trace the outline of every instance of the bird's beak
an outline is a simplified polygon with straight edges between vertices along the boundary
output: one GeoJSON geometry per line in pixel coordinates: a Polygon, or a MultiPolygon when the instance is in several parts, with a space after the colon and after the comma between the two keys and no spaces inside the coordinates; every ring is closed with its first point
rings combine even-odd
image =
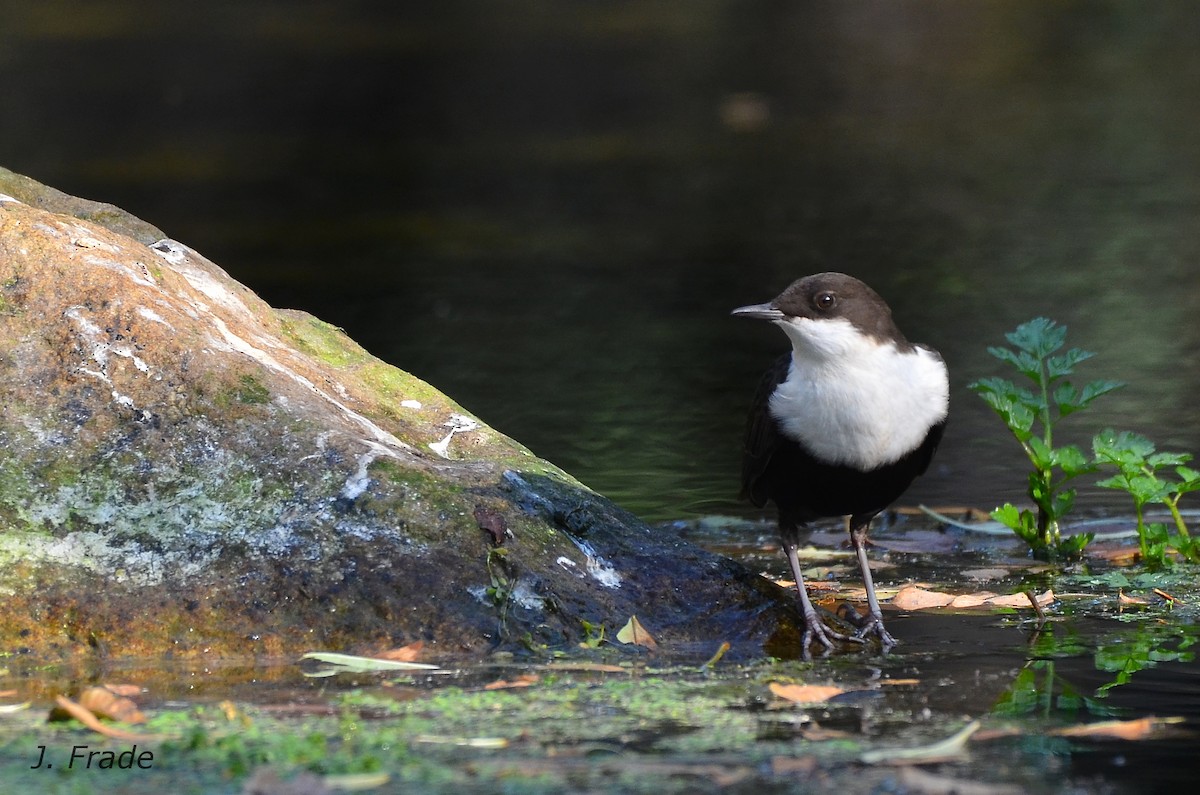
{"type": "Polygon", "coordinates": [[[731,314],[736,316],[773,321],[779,321],[785,318],[784,313],[769,303],[745,306],[734,309],[731,314]]]}

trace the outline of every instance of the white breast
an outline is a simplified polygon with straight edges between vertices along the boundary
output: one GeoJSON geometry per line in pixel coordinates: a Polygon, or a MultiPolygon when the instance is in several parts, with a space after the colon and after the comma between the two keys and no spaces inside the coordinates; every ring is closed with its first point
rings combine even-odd
{"type": "Polygon", "coordinates": [[[819,460],[867,471],[897,460],[922,444],[930,428],[946,418],[948,407],[948,379],[945,365],[936,353],[921,347],[902,352],[891,344],[881,344],[861,334],[849,321],[795,318],[779,324],[793,342],[792,366],[786,379],[770,399],[770,410],[787,436],[800,443],[819,460]]]}

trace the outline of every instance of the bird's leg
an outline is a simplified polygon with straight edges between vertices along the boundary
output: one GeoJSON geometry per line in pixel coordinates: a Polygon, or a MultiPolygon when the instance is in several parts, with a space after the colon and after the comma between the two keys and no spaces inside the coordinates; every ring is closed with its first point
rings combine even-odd
{"type": "Polygon", "coordinates": [[[781,523],[780,529],[781,543],[795,582],[805,622],[805,629],[802,639],[803,654],[807,659],[810,655],[809,648],[814,639],[818,640],[827,652],[833,648],[835,640],[854,642],[862,642],[860,638],[845,635],[832,630],[822,622],[807,593],[797,553],[798,537],[798,528],[794,525],[781,523]]]}
{"type": "Polygon", "coordinates": [[[898,643],[884,627],[882,614],[875,591],[866,550],[867,533],[871,517],[847,517],[848,532],[860,566],[867,596],[870,616],[867,622],[856,632],[856,637],[862,639],[873,633],[878,636],[885,652],[898,643]]]}

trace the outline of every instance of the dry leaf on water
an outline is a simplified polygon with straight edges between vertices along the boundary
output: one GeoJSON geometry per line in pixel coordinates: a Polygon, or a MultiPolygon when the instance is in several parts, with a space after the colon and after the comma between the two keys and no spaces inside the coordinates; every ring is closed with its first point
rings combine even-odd
{"type": "MultiPolygon", "coordinates": [[[[1023,594],[999,595],[986,591],[960,595],[928,590],[911,584],[901,589],[890,601],[893,606],[905,610],[916,610],[943,607],[958,608],[981,607],[1004,607],[1021,608],[1030,606],[1028,598],[1023,594]]],[[[1039,605],[1046,606],[1053,602],[1055,598],[1052,591],[1048,590],[1036,597],[1039,605]]]]}
{"type": "Polygon", "coordinates": [[[483,690],[491,690],[508,689],[528,687],[540,681],[540,677],[533,674],[523,674],[511,680],[496,680],[484,686],[483,690]]]}
{"type": "Polygon", "coordinates": [[[622,643],[642,646],[652,650],[657,648],[658,644],[646,629],[638,620],[636,616],[631,616],[628,622],[616,635],[617,640],[622,643]]]}
{"type": "Polygon", "coordinates": [[[617,665],[597,663],[577,662],[552,662],[542,666],[545,670],[560,671],[629,673],[630,669],[617,665]]]}
{"type": "Polygon", "coordinates": [[[1160,718],[1149,717],[1145,718],[1125,721],[1107,721],[1068,727],[1052,731],[1053,735],[1073,737],[1086,737],[1107,739],[1140,740],[1146,739],[1163,726],[1173,724],[1182,723],[1186,720],[1181,717],[1172,717],[1160,718]]]}
{"type": "Polygon", "coordinates": [[[417,660],[423,649],[424,641],[416,641],[405,646],[388,650],[372,655],[374,658],[394,661],[409,662],[413,662],[417,660]]]}
{"type": "MultiPolygon", "coordinates": [[[[132,724],[144,723],[146,719],[132,699],[120,694],[105,686],[95,686],[88,688],[81,692],[78,703],[98,717],[119,721],[132,724]]],[[[129,692],[127,687],[124,692],[129,692]]]]}
{"type": "Polygon", "coordinates": [[[917,586],[905,586],[889,601],[893,606],[906,610],[915,610],[946,606],[953,600],[953,596],[944,593],[926,590],[917,586]]]}
{"type": "Polygon", "coordinates": [[[167,739],[164,735],[141,734],[127,731],[114,727],[105,724],[88,709],[61,695],[55,699],[59,707],[81,723],[93,730],[108,737],[133,742],[156,742],[167,739]]]}
{"type": "Polygon", "coordinates": [[[815,703],[822,702],[846,692],[844,689],[832,686],[770,683],[769,688],[772,693],[778,697],[796,703],[815,703]]]}
{"type": "Polygon", "coordinates": [[[324,665],[315,672],[302,672],[306,677],[326,677],[342,673],[362,673],[404,670],[436,670],[439,666],[428,664],[357,656],[331,652],[308,652],[301,656],[301,660],[312,659],[324,665]]]}
{"type": "MultiPolygon", "coordinates": [[[[985,603],[989,606],[995,606],[1019,608],[1026,608],[1030,607],[1029,598],[1023,593],[993,597],[985,603]]],[[[1055,600],[1055,596],[1051,590],[1048,590],[1043,593],[1036,596],[1037,604],[1043,607],[1047,606],[1055,600]]]]}
{"type": "Polygon", "coordinates": [[[1107,546],[1095,543],[1089,545],[1085,554],[1090,558],[1098,558],[1118,566],[1134,565],[1140,555],[1139,547],[1121,546],[1107,546]]]}

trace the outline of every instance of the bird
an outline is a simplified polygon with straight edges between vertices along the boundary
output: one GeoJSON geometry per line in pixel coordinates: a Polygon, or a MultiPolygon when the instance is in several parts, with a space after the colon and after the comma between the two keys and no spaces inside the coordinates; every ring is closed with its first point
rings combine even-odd
{"type": "Polygon", "coordinates": [[[742,497],[761,509],[772,501],[777,509],[780,542],[796,584],[805,626],[801,649],[806,657],[814,640],[829,654],[836,641],[865,643],[868,636],[876,635],[885,653],[898,643],[885,628],[868,563],[866,544],[871,520],[901,496],[915,478],[926,471],[942,437],[949,410],[948,370],[940,354],[929,346],[909,342],[896,325],[886,302],[864,282],[843,273],[825,272],[800,278],[769,302],[735,308],[732,316],[770,321],[784,331],[792,347],[763,375],[748,415],[742,464],[742,497]],[[869,616],[854,635],[841,634],[822,622],[807,594],[796,549],[811,520],[843,516],[867,592],[869,616]]]}

